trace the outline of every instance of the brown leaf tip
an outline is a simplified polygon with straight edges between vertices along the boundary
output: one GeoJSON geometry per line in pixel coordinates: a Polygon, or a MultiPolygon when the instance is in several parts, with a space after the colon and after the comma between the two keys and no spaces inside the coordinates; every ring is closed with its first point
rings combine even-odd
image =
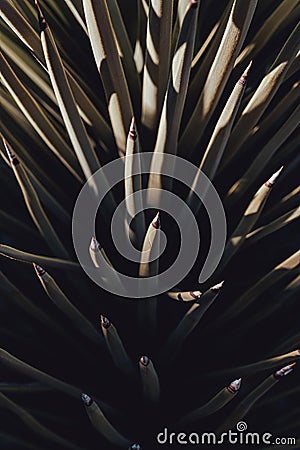
{"type": "Polygon", "coordinates": [[[37,275],[40,277],[42,277],[46,272],[42,267],[34,263],[33,264],[33,265],[37,275]]]}
{"type": "Polygon", "coordinates": [[[140,362],[144,367],[145,365],[145,367],[149,365],[150,361],[150,358],[144,355],[140,358],[140,362]]]}
{"type": "Polygon", "coordinates": [[[155,217],[152,222],[152,226],[156,229],[159,229],[160,227],[160,214],[159,211],[155,217]]]}
{"type": "Polygon", "coordinates": [[[131,122],[129,134],[129,138],[134,141],[137,139],[137,134],[136,130],[135,121],[134,117],[133,117],[131,122]]]}
{"type": "Polygon", "coordinates": [[[95,252],[96,251],[99,249],[100,245],[96,238],[93,236],[91,240],[90,247],[91,250],[95,252]]]}
{"type": "Polygon", "coordinates": [[[222,287],[224,283],[224,281],[223,281],[219,283],[210,288],[210,290],[217,291],[219,291],[222,287]]]}
{"type": "Polygon", "coordinates": [[[238,392],[241,386],[241,383],[242,379],[240,378],[231,382],[227,389],[230,393],[234,394],[238,392]]]}
{"type": "Polygon", "coordinates": [[[252,61],[251,61],[242,75],[239,80],[238,83],[239,84],[243,86],[246,84],[248,75],[252,65],[252,61]]]}
{"type": "Polygon", "coordinates": [[[3,143],[7,153],[7,155],[11,164],[15,166],[19,164],[19,161],[16,156],[12,149],[6,140],[6,139],[3,138],[3,143]]]}
{"type": "Polygon", "coordinates": [[[48,26],[48,25],[45,18],[44,17],[39,4],[37,0],[35,0],[35,6],[37,10],[38,16],[39,27],[41,32],[45,30],[48,26]]]}
{"type": "Polygon", "coordinates": [[[108,329],[111,325],[111,324],[110,320],[106,317],[102,315],[100,317],[101,325],[103,328],[108,329]]]}
{"type": "Polygon", "coordinates": [[[82,393],[81,397],[83,402],[85,406],[89,407],[93,403],[93,399],[88,395],[84,393],[82,393]]]}
{"type": "Polygon", "coordinates": [[[281,166],[281,168],[271,176],[269,180],[265,183],[265,186],[269,188],[272,188],[276,182],[279,176],[282,171],[284,166],[281,166]]]}
{"type": "Polygon", "coordinates": [[[198,0],[191,0],[189,3],[188,7],[191,8],[197,8],[198,6],[198,2],[199,4],[198,0]]]}
{"type": "Polygon", "coordinates": [[[274,378],[276,379],[280,379],[285,376],[292,372],[294,367],[296,364],[296,362],[295,362],[291,364],[282,368],[274,373],[274,378]]]}
{"type": "Polygon", "coordinates": [[[199,291],[190,291],[189,294],[195,299],[199,299],[201,297],[202,293],[199,291]]]}

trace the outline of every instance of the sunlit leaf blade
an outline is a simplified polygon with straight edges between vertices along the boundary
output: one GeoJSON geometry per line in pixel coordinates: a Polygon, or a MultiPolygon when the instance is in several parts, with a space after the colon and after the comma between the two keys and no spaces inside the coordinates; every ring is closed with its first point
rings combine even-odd
{"type": "MultiPolygon", "coordinates": [[[[55,196],[50,193],[50,188],[52,187],[47,175],[36,165],[33,163],[34,172],[29,168],[23,159],[23,154],[29,156],[28,152],[24,149],[21,150],[22,157],[18,156],[24,170],[37,193],[42,203],[48,207],[51,212],[63,222],[66,223],[70,217],[68,213],[55,196]],[[40,182],[39,177],[43,180],[43,183],[40,182]],[[45,184],[46,185],[48,189],[45,188],[45,184]],[[39,179],[35,174],[36,173],[39,179]]],[[[9,157],[8,158],[4,148],[0,150],[0,155],[10,167],[9,157]]],[[[64,197],[63,193],[55,190],[55,193],[61,201],[64,197]]],[[[1,140],[5,139],[0,132],[1,140]]],[[[4,129],[5,135],[7,131],[4,129]]]]}
{"type": "Polygon", "coordinates": [[[37,34],[31,25],[26,20],[9,0],[2,0],[0,13],[1,17],[10,27],[21,40],[37,57],[41,61],[43,61],[43,55],[42,50],[40,46],[39,39],[37,34]]]}
{"type": "MultiPolygon", "coordinates": [[[[212,29],[207,38],[201,47],[195,55],[192,61],[191,67],[193,72],[198,67],[198,66],[204,53],[206,52],[215,36],[219,28],[220,24],[218,21],[212,29]]],[[[190,93],[191,91],[193,82],[194,82],[197,75],[195,74],[193,78],[193,73],[192,74],[192,81],[190,85],[189,92],[190,93]]]]}
{"type": "MultiPolygon", "coordinates": [[[[25,45],[30,52],[39,62],[44,69],[46,69],[44,57],[39,36],[31,25],[8,0],[4,0],[1,4],[1,10],[0,15],[7,24],[18,37],[25,45]]],[[[76,101],[80,109],[80,113],[84,119],[88,118],[88,120],[99,134],[100,138],[104,143],[107,148],[114,148],[115,144],[113,139],[111,130],[105,120],[92,102],[72,75],[68,69],[67,71],[67,75],[69,83],[76,101]]]]}
{"type": "Polygon", "coordinates": [[[298,206],[300,202],[300,186],[298,186],[293,189],[292,189],[276,204],[265,214],[265,221],[272,220],[288,211],[298,206]]]}
{"type": "Polygon", "coordinates": [[[297,54],[295,59],[294,59],[292,63],[288,69],[285,76],[285,80],[287,80],[295,74],[298,70],[299,72],[300,67],[300,49],[297,54]]]}
{"type": "Polygon", "coordinates": [[[35,262],[44,266],[45,267],[52,267],[61,268],[74,270],[79,270],[79,264],[71,261],[48,257],[29,253],[6,245],[0,244],[0,255],[27,263],[31,263],[31,264],[35,262]]]}
{"type": "Polygon", "coordinates": [[[56,99],[50,84],[49,79],[46,72],[37,62],[33,62],[32,55],[28,53],[27,49],[20,47],[20,45],[12,39],[6,33],[2,33],[1,47],[5,55],[17,65],[20,70],[30,78],[36,87],[44,93],[53,104],[56,104],[56,99]]]}
{"type": "MultiPolygon", "coordinates": [[[[269,114],[260,121],[252,130],[247,140],[242,147],[241,147],[236,155],[240,159],[244,154],[251,155],[253,154],[253,148],[256,148],[257,145],[261,145],[261,143],[270,139],[270,135],[272,135],[275,126],[282,126],[282,120],[286,115],[291,113],[293,109],[299,100],[300,96],[300,83],[296,82],[289,91],[275,107],[271,110],[269,114]]],[[[226,161],[227,157],[226,152],[225,153],[224,160],[226,161]]],[[[229,153],[230,149],[227,150],[229,153]]]]}
{"type": "MultiPolygon", "coordinates": [[[[152,277],[153,281],[153,285],[157,286],[158,282],[159,266],[160,237],[160,229],[161,227],[160,214],[158,213],[151,222],[144,237],[141,254],[139,269],[139,277],[152,277]]],[[[154,337],[157,325],[157,297],[150,297],[152,298],[143,299],[139,302],[138,309],[139,322],[141,329],[146,328],[148,333],[153,337],[154,337]]],[[[141,292],[141,295],[145,295],[147,292],[141,292]]]]}
{"type": "Polygon", "coordinates": [[[300,106],[297,106],[284,124],[273,136],[255,159],[241,179],[229,190],[227,205],[232,205],[252,186],[252,180],[256,177],[263,171],[267,164],[278,149],[294,131],[298,127],[299,123],[300,106]]]}
{"type": "Polygon", "coordinates": [[[189,0],[179,0],[178,3],[177,11],[177,15],[179,22],[179,27],[180,29],[183,23],[184,19],[184,18],[186,11],[186,10],[189,5],[189,0]]]}
{"type": "Polygon", "coordinates": [[[252,0],[246,3],[242,0],[236,0],[233,5],[229,19],[219,48],[211,68],[199,99],[185,130],[180,141],[180,153],[184,155],[184,149],[189,149],[194,150],[204,131],[207,124],[215,109],[223,91],[232,69],[236,58],[244,42],[257,5],[257,0],[252,0]]]}
{"type": "Polygon", "coordinates": [[[25,116],[39,135],[53,152],[68,169],[73,174],[76,179],[81,181],[81,179],[77,172],[77,165],[71,150],[66,143],[60,136],[43,111],[22,83],[17,78],[9,66],[3,55],[1,53],[1,66],[2,70],[1,77],[1,81],[8,90],[25,116]]]}
{"type": "Polygon", "coordinates": [[[190,291],[182,292],[170,291],[172,292],[168,292],[168,296],[174,300],[176,300],[180,302],[194,302],[202,296],[202,292],[198,291],[190,291]]]}
{"type": "Polygon", "coordinates": [[[198,2],[190,2],[185,15],[174,55],[171,64],[171,73],[161,115],[154,152],[154,157],[149,178],[148,188],[161,188],[161,176],[152,173],[154,172],[159,173],[163,165],[163,156],[158,158],[155,154],[161,154],[166,153],[177,154],[177,143],[182,115],[187,92],[195,41],[195,36],[197,24],[198,2]]]}
{"type": "Polygon", "coordinates": [[[146,47],[145,64],[143,74],[142,107],[141,120],[143,125],[151,131],[155,130],[161,110],[165,94],[169,76],[171,38],[173,9],[173,0],[166,2],[162,0],[151,0],[149,8],[149,12],[147,28],[146,47]]]}
{"type": "Polygon", "coordinates": [[[47,23],[39,9],[39,20],[42,46],[50,78],[64,122],[66,127],[75,152],[83,172],[87,179],[100,168],[100,164],[88,138],[86,131],[81,121],[73,95],[68,82],[64,68],[51,32],[47,23]]]}
{"type": "Polygon", "coordinates": [[[291,65],[299,50],[300,30],[300,23],[295,28],[287,41],[270,69],[263,79],[247,105],[232,132],[228,145],[229,150],[226,155],[225,164],[228,164],[238,151],[246,140],[254,127],[268,106],[282,82],[288,69],[291,65]]]}
{"type": "Polygon", "coordinates": [[[106,1],[84,0],[83,3],[85,16],[92,48],[97,68],[100,74],[105,90],[110,118],[119,154],[124,155],[126,144],[127,131],[129,128],[133,112],[132,105],[126,80],[117,48],[111,21],[106,1]]]}
{"type": "Polygon", "coordinates": [[[76,20],[87,35],[88,33],[88,32],[82,16],[77,8],[77,7],[72,0],[64,0],[66,4],[70,10],[76,20]]]}
{"type": "Polygon", "coordinates": [[[249,65],[235,86],[231,95],[228,100],[216,125],[210,141],[202,160],[199,168],[212,180],[216,172],[222,156],[225,147],[229,138],[230,134],[244,91],[250,67],[249,65]]]}
{"type": "Polygon", "coordinates": [[[49,246],[52,251],[53,249],[60,258],[68,258],[68,254],[65,248],[54,229],[47,216],[41,204],[38,196],[26,172],[15,155],[13,150],[7,141],[3,141],[9,156],[10,160],[15,176],[23,195],[26,206],[31,217],[37,228],[49,246]]]}
{"type": "MultiPolygon", "coordinates": [[[[219,165],[233,125],[244,91],[250,66],[249,65],[235,86],[218,120],[208,145],[201,161],[198,174],[195,178],[187,199],[187,205],[192,208],[195,214],[197,213],[200,207],[200,203],[193,194],[193,189],[199,182],[199,176],[202,172],[212,181],[217,171],[219,165]]],[[[205,192],[203,192],[201,196],[205,197],[205,192]]]]}
{"type": "Polygon", "coordinates": [[[124,192],[127,212],[128,214],[128,226],[135,217],[134,224],[134,230],[138,246],[141,248],[146,231],[144,211],[137,215],[138,211],[143,211],[143,200],[141,191],[142,187],[142,175],[141,177],[142,169],[141,160],[139,157],[141,153],[141,149],[139,139],[136,128],[135,120],[133,117],[127,139],[124,168],[124,192]]]}
{"type": "Polygon", "coordinates": [[[228,240],[223,253],[222,258],[217,270],[217,273],[227,266],[232,258],[244,242],[248,233],[252,230],[260,215],[264,207],[271,190],[280,175],[282,168],[281,168],[265,183],[260,187],[252,198],[237,226],[228,240]]]}
{"type": "Polygon", "coordinates": [[[208,290],[191,306],[167,340],[161,351],[161,358],[164,363],[168,362],[172,362],[180,350],[184,342],[187,338],[197,326],[205,313],[213,303],[218,296],[222,287],[223,283],[219,283],[208,290]]]}
{"type": "Polygon", "coordinates": [[[211,44],[208,49],[200,64],[198,64],[198,59],[200,58],[201,52],[205,49],[206,41],[203,46],[195,56],[192,62],[192,67],[191,82],[189,88],[187,99],[187,109],[192,108],[196,105],[197,101],[202,90],[206,79],[218,50],[227,24],[228,22],[229,16],[234,0],[230,0],[219,21],[214,28],[211,33],[216,28],[211,44]]]}
{"type": "Polygon", "coordinates": [[[236,60],[235,65],[239,65],[243,61],[244,61],[248,58],[254,58],[257,54],[272,37],[282,23],[299,3],[299,0],[292,0],[285,2],[281,2],[278,6],[262,25],[251,41],[244,49],[240,54],[236,60]]]}
{"type": "Polygon", "coordinates": [[[134,49],[134,55],[133,55],[136,67],[136,70],[139,75],[142,73],[144,65],[144,52],[143,45],[144,43],[142,38],[144,29],[146,29],[146,17],[144,9],[141,2],[146,0],[136,0],[137,4],[137,25],[135,42],[134,49]]]}
{"type": "Polygon", "coordinates": [[[140,80],[136,68],[133,55],[133,50],[122,16],[117,0],[109,0],[107,3],[114,31],[116,35],[118,49],[127,83],[135,114],[139,114],[140,106],[140,89],[141,91],[140,80]]]}

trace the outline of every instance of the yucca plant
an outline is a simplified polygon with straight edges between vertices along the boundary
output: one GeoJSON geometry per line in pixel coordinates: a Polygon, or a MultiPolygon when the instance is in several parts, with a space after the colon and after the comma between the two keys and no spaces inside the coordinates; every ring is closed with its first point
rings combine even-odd
{"type": "MultiPolygon", "coordinates": [[[[294,448],[299,448],[299,387],[295,362],[300,355],[298,307],[299,293],[299,190],[297,176],[299,172],[299,0],[135,0],[24,0],[1,0],[1,267],[1,442],[6,449],[65,449],[160,448],[158,433],[214,432],[218,436],[245,419],[250,431],[297,438],[294,448]],[[108,288],[104,290],[88,278],[78,262],[72,243],[72,215],[75,202],[86,180],[93,195],[100,196],[99,186],[89,177],[113,161],[122,161],[124,171],[123,181],[108,189],[97,215],[95,235],[89,234],[89,263],[108,288]],[[207,212],[193,190],[203,173],[213,182],[224,205],[227,221],[227,239],[223,255],[214,273],[199,285],[198,278],[210,249],[212,231],[207,212]],[[175,220],[185,215],[184,205],[191,210],[201,231],[201,245],[191,269],[167,291],[149,296],[142,289],[144,279],[156,287],[160,275],[174,264],[181,245],[180,230],[175,220]],[[126,196],[124,227],[141,258],[138,262],[118,253],[109,231],[114,211],[126,196]],[[167,156],[192,162],[198,169],[188,187],[172,176],[175,170],[167,156]],[[161,191],[169,191],[182,201],[173,218],[159,203],[161,191]],[[122,273],[137,280],[141,297],[122,291],[122,273]],[[156,189],[159,202],[143,212],[142,189],[156,189]],[[151,171],[147,175],[143,168],[143,154],[153,153],[151,171]],[[167,240],[165,251],[157,257],[163,239],[162,230],[167,240]],[[287,380],[279,381],[293,371],[287,380]]],[[[188,232],[190,245],[197,246],[195,231],[188,232]]],[[[188,231],[191,223],[183,217],[182,226],[188,231]]],[[[172,446],[182,446],[173,435],[172,446]]]]}

